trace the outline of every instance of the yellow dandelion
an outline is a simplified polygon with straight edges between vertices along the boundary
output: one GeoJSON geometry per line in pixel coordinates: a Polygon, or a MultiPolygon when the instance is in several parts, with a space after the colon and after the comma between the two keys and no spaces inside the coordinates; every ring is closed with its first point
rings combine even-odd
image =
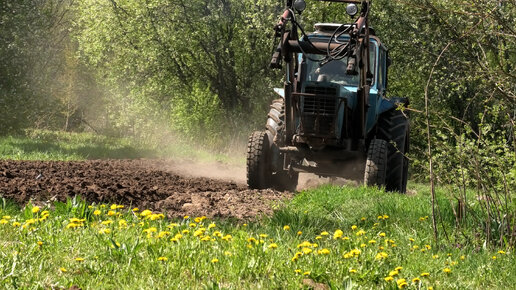
{"type": "Polygon", "coordinates": [[[443,272],[448,274],[451,273],[451,269],[449,268],[445,268],[444,267],[443,272]]]}
{"type": "Polygon", "coordinates": [[[359,230],[356,234],[357,236],[361,236],[365,234],[366,232],[365,231],[361,229],[362,230],[359,230]]]}
{"type": "Polygon", "coordinates": [[[288,225],[284,225],[283,228],[283,230],[287,231],[290,230],[290,226],[288,225]]]}
{"type": "Polygon", "coordinates": [[[302,231],[298,231],[297,233],[298,237],[300,235],[302,235],[302,231]]]}
{"type": "Polygon", "coordinates": [[[325,248],[322,249],[317,251],[319,255],[320,254],[325,255],[330,254],[330,250],[329,250],[325,248]]]}
{"type": "Polygon", "coordinates": [[[111,232],[111,230],[109,229],[103,229],[99,230],[99,233],[102,234],[110,234],[111,232]]]}
{"type": "Polygon", "coordinates": [[[279,246],[275,243],[273,243],[269,245],[268,248],[271,249],[275,249],[279,246]]]}
{"type": "Polygon", "coordinates": [[[76,257],[78,258],[75,258],[75,261],[80,262],[82,262],[86,259],[80,257],[76,257]]]}
{"type": "Polygon", "coordinates": [[[385,237],[386,235],[386,233],[382,232],[378,235],[381,237],[385,237]]]}
{"type": "Polygon", "coordinates": [[[158,238],[162,238],[167,236],[171,234],[170,232],[166,231],[161,231],[161,233],[160,231],[156,237],[158,238]]]}
{"type": "Polygon", "coordinates": [[[363,248],[367,246],[365,243],[363,243],[359,246],[363,248]]]}
{"type": "Polygon", "coordinates": [[[163,256],[159,257],[156,259],[159,261],[163,261],[164,262],[168,260],[168,258],[163,256]]]}
{"type": "Polygon", "coordinates": [[[421,281],[420,278],[416,277],[412,279],[412,282],[416,284],[417,284],[421,281]]]}
{"type": "Polygon", "coordinates": [[[197,227],[197,224],[193,223],[191,223],[190,222],[189,227],[193,228],[197,227]]]}
{"type": "Polygon", "coordinates": [[[396,271],[400,271],[404,268],[400,266],[399,266],[395,268],[396,271]]]}
{"type": "Polygon", "coordinates": [[[389,276],[392,277],[396,276],[400,273],[398,272],[400,271],[394,270],[389,272],[389,276]]]}
{"type": "Polygon", "coordinates": [[[317,240],[323,239],[322,238],[322,236],[319,235],[314,238],[317,240]]]}
{"type": "Polygon", "coordinates": [[[223,237],[220,239],[227,241],[231,241],[232,237],[232,236],[228,234],[223,237]]]}
{"type": "Polygon", "coordinates": [[[157,228],[155,227],[149,227],[151,228],[144,229],[143,232],[150,234],[149,233],[157,232],[157,228]]]}
{"type": "Polygon", "coordinates": [[[346,236],[341,239],[343,240],[349,240],[350,238],[346,236]]]}
{"type": "Polygon", "coordinates": [[[38,246],[42,246],[43,244],[43,242],[42,241],[38,241],[37,244],[38,246]]]}
{"type": "Polygon", "coordinates": [[[397,282],[398,288],[403,288],[408,286],[408,284],[405,279],[401,278],[403,279],[399,279],[395,282],[397,282]]]}
{"type": "Polygon", "coordinates": [[[309,275],[310,275],[311,272],[309,271],[307,271],[302,274],[306,276],[309,275]]]}
{"type": "Polygon", "coordinates": [[[13,227],[17,227],[21,226],[21,223],[19,222],[13,222],[12,225],[13,227]]]}
{"type": "Polygon", "coordinates": [[[0,224],[8,224],[9,223],[8,220],[4,219],[1,219],[0,222],[0,224]]]}
{"type": "Polygon", "coordinates": [[[140,210],[138,209],[140,208],[136,207],[132,209],[133,212],[137,212],[140,210]]]}
{"type": "Polygon", "coordinates": [[[298,269],[297,268],[294,272],[297,274],[301,274],[302,272],[302,270],[298,269]]]}
{"type": "Polygon", "coordinates": [[[97,216],[101,214],[101,211],[99,210],[95,210],[93,213],[93,215],[97,216]]]}
{"type": "Polygon", "coordinates": [[[393,277],[389,276],[387,277],[385,277],[384,280],[388,282],[392,281],[395,279],[393,277]]]}
{"type": "Polygon", "coordinates": [[[356,225],[352,225],[351,228],[352,230],[356,230],[357,228],[357,226],[356,225]]]}
{"type": "Polygon", "coordinates": [[[384,219],[389,219],[389,216],[387,215],[383,215],[383,219],[386,220],[384,219]]]}
{"type": "Polygon", "coordinates": [[[499,250],[498,253],[499,254],[505,255],[507,253],[505,251],[501,250],[499,250]]]}
{"type": "Polygon", "coordinates": [[[191,233],[190,232],[190,231],[186,229],[182,231],[182,233],[183,235],[191,233]]]}
{"type": "Polygon", "coordinates": [[[432,256],[433,259],[437,259],[439,256],[436,254],[432,256]]]}
{"type": "Polygon", "coordinates": [[[303,254],[307,255],[311,253],[312,253],[312,249],[308,248],[302,248],[302,250],[300,250],[304,253],[303,254]]]}
{"type": "Polygon", "coordinates": [[[61,266],[60,271],[64,273],[67,272],[67,269],[63,267],[62,268],[61,266]]]}
{"type": "Polygon", "coordinates": [[[216,258],[215,258],[211,260],[211,263],[217,263],[220,261],[216,258]]]}
{"type": "Polygon", "coordinates": [[[465,260],[465,256],[463,254],[461,257],[460,255],[460,260],[465,260]]]}
{"type": "Polygon", "coordinates": [[[145,217],[150,216],[152,213],[153,212],[149,210],[145,210],[141,212],[140,215],[140,216],[145,217]]]}
{"type": "Polygon", "coordinates": [[[333,237],[333,239],[338,239],[342,237],[343,235],[343,231],[339,229],[335,231],[333,237]]]}
{"type": "Polygon", "coordinates": [[[411,242],[414,242],[416,240],[413,238],[409,238],[410,243],[411,242]]]}
{"type": "Polygon", "coordinates": [[[327,236],[330,234],[326,231],[323,231],[323,233],[322,231],[320,235],[323,236],[327,236]]]}
{"type": "Polygon", "coordinates": [[[190,216],[186,215],[182,218],[185,219],[189,219],[189,217],[190,216]]]}
{"type": "Polygon", "coordinates": [[[2,219],[9,220],[11,219],[11,216],[7,215],[6,215],[2,217],[2,219]]]}
{"type": "Polygon", "coordinates": [[[361,221],[365,221],[366,219],[367,218],[363,217],[362,216],[361,221]]]}
{"type": "Polygon", "coordinates": [[[350,268],[349,273],[357,273],[357,270],[355,269],[351,269],[350,268]]]}
{"type": "Polygon", "coordinates": [[[230,257],[228,256],[232,256],[232,253],[228,251],[226,251],[225,250],[224,255],[230,257]]]}
{"type": "Polygon", "coordinates": [[[260,236],[259,234],[260,238],[266,238],[269,236],[266,234],[260,234],[260,236]]]}
{"type": "Polygon", "coordinates": [[[31,210],[32,212],[33,213],[37,213],[41,210],[40,209],[38,206],[34,206],[34,208],[33,206],[31,210]]]}
{"type": "Polygon", "coordinates": [[[423,272],[422,274],[421,272],[421,276],[423,277],[427,277],[431,274],[427,272],[423,272]]]}
{"type": "Polygon", "coordinates": [[[494,260],[497,259],[497,256],[493,255],[495,256],[492,256],[493,261],[494,260]]]}
{"type": "Polygon", "coordinates": [[[415,245],[411,248],[416,249],[420,248],[419,247],[418,245],[415,245]]]}
{"type": "Polygon", "coordinates": [[[109,225],[113,223],[113,221],[111,220],[105,220],[107,221],[102,221],[101,224],[104,225],[109,225]]]}
{"type": "Polygon", "coordinates": [[[431,246],[429,245],[425,245],[425,248],[428,250],[432,249],[431,248],[431,246]]]}
{"type": "Polygon", "coordinates": [[[212,223],[208,225],[208,229],[211,229],[216,227],[216,224],[214,223],[212,223]]]}
{"type": "Polygon", "coordinates": [[[372,239],[374,240],[369,240],[368,243],[373,244],[377,243],[376,242],[376,240],[372,239]]]}

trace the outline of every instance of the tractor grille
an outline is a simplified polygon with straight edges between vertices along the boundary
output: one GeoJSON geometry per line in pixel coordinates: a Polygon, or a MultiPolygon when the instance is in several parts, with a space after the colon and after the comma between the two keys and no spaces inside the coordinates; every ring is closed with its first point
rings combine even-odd
{"type": "Polygon", "coordinates": [[[314,95],[303,96],[302,121],[304,134],[308,135],[324,137],[332,137],[334,134],[337,100],[337,89],[330,87],[321,87],[309,86],[305,88],[305,94],[312,94],[314,95]]]}

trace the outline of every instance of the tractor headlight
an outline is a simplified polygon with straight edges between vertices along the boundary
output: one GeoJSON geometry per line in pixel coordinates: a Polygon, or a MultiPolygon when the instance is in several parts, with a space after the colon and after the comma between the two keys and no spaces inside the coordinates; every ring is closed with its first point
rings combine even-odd
{"type": "Polygon", "coordinates": [[[356,4],[352,3],[351,3],[347,5],[346,10],[347,14],[351,16],[351,17],[355,16],[358,12],[358,8],[356,4]]]}
{"type": "Polygon", "coordinates": [[[304,11],[306,7],[306,3],[305,0],[295,0],[294,4],[293,5],[294,9],[299,13],[303,12],[304,11]]]}

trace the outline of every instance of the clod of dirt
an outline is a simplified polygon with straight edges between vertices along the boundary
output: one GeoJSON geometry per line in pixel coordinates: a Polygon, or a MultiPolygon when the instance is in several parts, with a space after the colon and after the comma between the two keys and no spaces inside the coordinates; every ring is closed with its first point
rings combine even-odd
{"type": "Polygon", "coordinates": [[[233,217],[239,219],[247,219],[272,212],[271,205],[291,197],[292,193],[269,190],[249,190],[243,184],[205,178],[185,177],[156,167],[156,161],[146,160],[94,160],[77,162],[19,161],[0,161],[0,195],[23,205],[29,201],[39,203],[55,200],[64,201],[69,197],[78,195],[84,198],[90,203],[115,203],[163,212],[170,217],[181,217],[185,215],[215,217],[233,217]],[[45,178],[35,179],[39,174],[45,178]]]}

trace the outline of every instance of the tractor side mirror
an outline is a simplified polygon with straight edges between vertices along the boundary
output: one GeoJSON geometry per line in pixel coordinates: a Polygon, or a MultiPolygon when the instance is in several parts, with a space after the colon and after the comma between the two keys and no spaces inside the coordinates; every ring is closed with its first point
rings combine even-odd
{"type": "Polygon", "coordinates": [[[293,8],[300,14],[304,11],[306,7],[306,3],[305,0],[295,0],[294,5],[293,3],[293,8]]]}

